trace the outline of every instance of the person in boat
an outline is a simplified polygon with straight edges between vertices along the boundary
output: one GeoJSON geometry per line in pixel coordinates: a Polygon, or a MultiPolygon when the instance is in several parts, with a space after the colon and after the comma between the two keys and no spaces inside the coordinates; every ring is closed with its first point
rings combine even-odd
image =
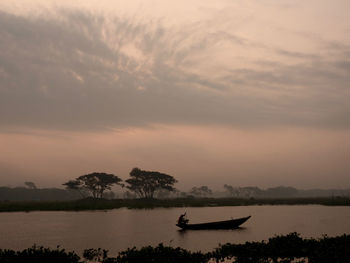
{"type": "Polygon", "coordinates": [[[186,211],[183,215],[182,213],[178,219],[178,223],[179,225],[186,224],[187,224],[189,220],[186,218],[186,211]]]}

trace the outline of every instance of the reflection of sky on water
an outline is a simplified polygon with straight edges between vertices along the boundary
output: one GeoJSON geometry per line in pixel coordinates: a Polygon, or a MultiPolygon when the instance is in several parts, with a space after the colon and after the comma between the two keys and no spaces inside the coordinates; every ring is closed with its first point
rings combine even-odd
{"type": "Polygon", "coordinates": [[[298,232],[304,237],[320,237],[324,234],[331,236],[340,235],[344,233],[350,233],[350,227],[348,223],[350,218],[350,209],[346,207],[330,207],[314,205],[306,206],[272,206],[230,207],[184,208],[168,208],[148,210],[142,209],[138,210],[120,209],[108,211],[58,212],[0,213],[0,248],[24,249],[34,244],[55,247],[59,245],[66,249],[80,252],[87,248],[102,248],[110,250],[112,254],[133,246],[139,247],[149,245],[157,245],[161,242],[165,245],[178,246],[196,251],[198,250],[207,251],[227,242],[238,243],[249,241],[261,241],[278,234],[286,234],[292,232],[298,232]],[[186,210],[188,216],[192,223],[213,221],[252,215],[250,219],[239,230],[223,230],[179,231],[175,224],[177,217],[186,210]]]}

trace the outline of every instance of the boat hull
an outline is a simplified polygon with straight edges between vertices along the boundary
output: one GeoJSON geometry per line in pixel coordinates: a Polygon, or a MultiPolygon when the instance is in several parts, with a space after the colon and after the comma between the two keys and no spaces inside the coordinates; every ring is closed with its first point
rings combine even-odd
{"type": "Polygon", "coordinates": [[[248,216],[248,217],[241,218],[223,221],[205,223],[195,224],[176,224],[176,226],[177,226],[184,230],[196,230],[215,229],[233,229],[237,228],[249,219],[252,216],[248,216]]]}

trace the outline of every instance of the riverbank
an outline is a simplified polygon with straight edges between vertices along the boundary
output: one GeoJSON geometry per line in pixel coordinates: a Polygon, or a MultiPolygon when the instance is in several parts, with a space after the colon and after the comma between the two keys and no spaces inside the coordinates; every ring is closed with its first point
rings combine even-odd
{"type": "Polygon", "coordinates": [[[218,199],[210,198],[192,198],[162,199],[115,199],[111,200],[101,199],[94,199],[90,198],[70,201],[27,201],[29,202],[0,201],[0,212],[16,212],[23,211],[27,212],[32,211],[72,211],[95,210],[105,210],[121,208],[139,209],[148,208],[146,209],[161,207],[165,208],[176,207],[203,207],[236,206],[265,205],[315,205],[338,206],[350,206],[350,198],[346,197],[336,197],[332,198],[298,198],[264,199],[258,199],[252,198],[248,199],[228,198],[222,198],[218,199]]]}
{"type": "Polygon", "coordinates": [[[154,262],[166,262],[170,263],[181,262],[201,263],[208,262],[233,262],[237,263],[242,262],[310,262],[308,263],[336,262],[341,263],[350,262],[350,235],[345,235],[334,237],[324,237],[320,239],[306,239],[302,238],[296,233],[291,233],[287,235],[271,237],[268,241],[254,242],[247,242],[244,244],[229,244],[221,245],[216,249],[208,253],[196,252],[192,252],[179,247],[175,248],[161,244],[155,247],[149,246],[138,249],[134,247],[120,252],[115,256],[109,256],[108,251],[101,249],[87,249],[82,253],[82,257],[74,251],[70,252],[58,247],[54,249],[34,246],[30,248],[19,251],[0,249],[0,262],[14,263],[29,262],[49,262],[53,263],[58,262],[74,263],[95,262],[111,263],[154,262]]]}

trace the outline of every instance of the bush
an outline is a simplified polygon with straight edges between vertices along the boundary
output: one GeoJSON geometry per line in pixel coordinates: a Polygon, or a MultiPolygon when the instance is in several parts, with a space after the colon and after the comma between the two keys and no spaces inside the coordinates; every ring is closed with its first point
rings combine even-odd
{"type": "Polygon", "coordinates": [[[115,257],[108,257],[106,250],[98,249],[86,249],[83,254],[84,261],[74,252],[68,252],[58,247],[54,249],[34,246],[22,251],[4,250],[0,249],[0,263],[23,263],[31,262],[42,263],[46,262],[55,263],[79,263],[92,261],[106,263],[135,263],[142,262],[147,263],[156,262],[175,263],[179,262],[184,263],[189,263],[220,262],[230,259],[236,263],[288,262],[301,262],[318,263],[329,262],[346,263],[350,262],[350,235],[344,235],[332,238],[325,236],[319,239],[303,239],[296,233],[291,233],[287,235],[271,237],[267,242],[247,242],[244,244],[224,244],[210,253],[192,252],[178,247],[176,248],[170,247],[160,244],[156,247],[148,246],[138,249],[134,247],[121,252],[115,257]]]}

